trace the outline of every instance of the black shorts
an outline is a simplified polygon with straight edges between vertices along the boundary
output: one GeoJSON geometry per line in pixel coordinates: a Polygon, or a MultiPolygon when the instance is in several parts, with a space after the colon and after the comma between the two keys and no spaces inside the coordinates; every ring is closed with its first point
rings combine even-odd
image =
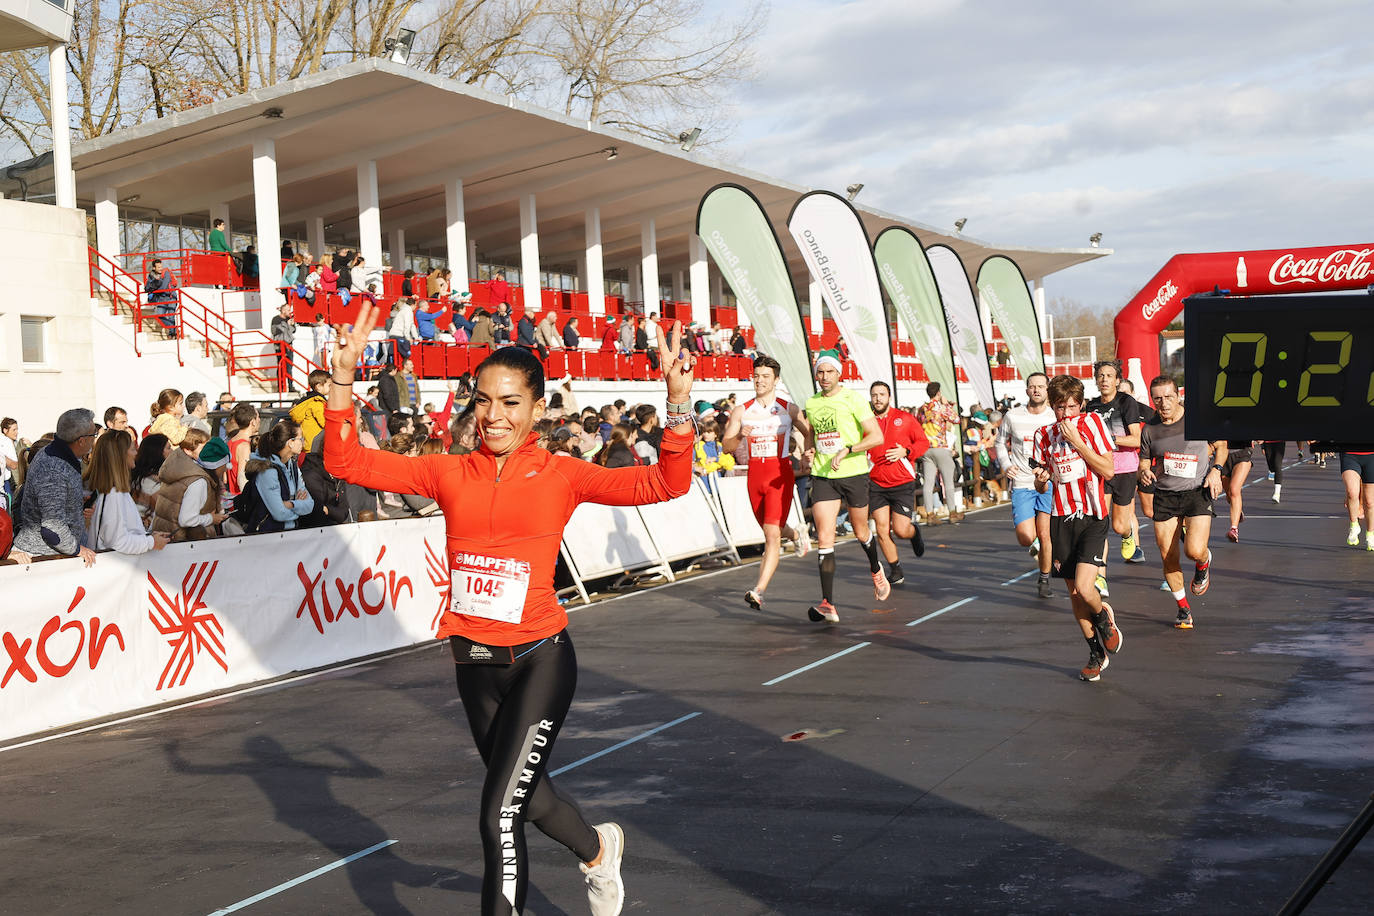
{"type": "Polygon", "coordinates": [[[1192,518],[1212,515],[1212,499],[1205,487],[1181,491],[1157,491],[1154,498],[1152,519],[1157,523],[1175,518],[1192,518]]]}
{"type": "Polygon", "coordinates": [[[870,482],[869,491],[869,507],[870,513],[878,509],[887,507],[899,514],[911,518],[914,509],[916,484],[914,480],[908,483],[890,487],[884,487],[870,482]]]}
{"type": "Polygon", "coordinates": [[[1149,495],[1153,496],[1156,493],[1155,484],[1138,484],[1137,490],[1139,494],[1149,495]]]}
{"type": "Polygon", "coordinates": [[[1362,484],[1374,484],[1374,454],[1353,454],[1344,451],[1340,455],[1340,472],[1353,471],[1360,474],[1362,484]]]}
{"type": "Polygon", "coordinates": [[[1110,524],[1108,518],[1097,518],[1080,514],[1071,516],[1052,516],[1050,520],[1050,536],[1053,564],[1053,575],[1068,580],[1075,579],[1077,564],[1100,566],[1105,562],[1105,550],[1110,524]]]}
{"type": "Polygon", "coordinates": [[[1111,495],[1113,505],[1127,506],[1132,504],[1135,499],[1138,482],[1136,472],[1124,472],[1115,473],[1111,479],[1104,482],[1105,492],[1111,495]]]}
{"type": "Polygon", "coordinates": [[[1228,456],[1222,471],[1222,476],[1227,477],[1231,476],[1234,468],[1237,464],[1246,463],[1252,463],[1253,451],[1252,447],[1247,447],[1228,450],[1228,456]]]}
{"type": "Polygon", "coordinates": [[[811,482],[811,500],[813,504],[819,502],[831,500],[842,500],[849,509],[867,509],[869,502],[870,477],[867,473],[841,478],[831,478],[812,475],[811,482]]]}

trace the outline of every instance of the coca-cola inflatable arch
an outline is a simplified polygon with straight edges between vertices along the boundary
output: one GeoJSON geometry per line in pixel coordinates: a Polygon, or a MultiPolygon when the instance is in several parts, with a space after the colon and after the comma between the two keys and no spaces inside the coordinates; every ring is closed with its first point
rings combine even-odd
{"type": "Polygon", "coordinates": [[[1374,244],[1304,248],[1183,254],[1174,255],[1142,290],[1115,317],[1116,357],[1128,365],[1131,359],[1140,359],[1141,377],[1147,381],[1159,374],[1159,334],[1179,315],[1188,296],[1220,287],[1238,295],[1361,290],[1374,283],[1374,244]]]}

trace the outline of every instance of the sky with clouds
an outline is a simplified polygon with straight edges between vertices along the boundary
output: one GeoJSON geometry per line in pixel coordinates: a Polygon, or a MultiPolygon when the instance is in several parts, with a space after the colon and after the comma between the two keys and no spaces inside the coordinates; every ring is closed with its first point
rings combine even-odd
{"type": "Polygon", "coordinates": [[[965,233],[988,242],[1041,247],[1081,247],[1096,230],[1115,255],[1049,277],[1046,293],[1116,311],[1176,252],[1374,242],[1374,53],[1374,4],[1364,0],[1148,1],[1138,4],[932,0],[772,0],[768,24],[759,42],[757,79],[734,93],[735,135],[711,154],[797,183],[840,190],[855,180],[866,184],[859,201],[942,228],[967,216],[965,233]]]}

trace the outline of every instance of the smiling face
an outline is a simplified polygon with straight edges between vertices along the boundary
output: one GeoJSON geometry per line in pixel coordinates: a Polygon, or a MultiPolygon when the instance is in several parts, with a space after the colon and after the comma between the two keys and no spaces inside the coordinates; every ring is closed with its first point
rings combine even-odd
{"type": "Polygon", "coordinates": [[[768,398],[773,396],[776,387],[777,377],[771,366],[756,366],[753,373],[753,385],[756,396],[760,398],[768,398]]]}
{"type": "Polygon", "coordinates": [[[478,374],[474,399],[474,411],[478,435],[492,453],[498,456],[508,455],[523,444],[537,421],[542,417],[546,405],[544,399],[535,400],[523,373],[505,366],[495,365],[484,369],[478,374]]]}

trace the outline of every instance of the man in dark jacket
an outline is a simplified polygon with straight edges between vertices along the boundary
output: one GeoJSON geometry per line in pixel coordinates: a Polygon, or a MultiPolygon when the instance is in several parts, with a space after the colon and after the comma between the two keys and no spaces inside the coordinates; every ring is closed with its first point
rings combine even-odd
{"type": "Polygon", "coordinates": [[[538,352],[541,358],[547,357],[548,353],[547,349],[538,343],[535,336],[535,325],[527,311],[521,315],[517,323],[517,345],[538,352]]]}
{"type": "Polygon", "coordinates": [[[378,384],[378,404],[382,411],[389,417],[398,411],[401,405],[399,389],[395,374],[394,364],[385,363],[377,380],[378,384]]]}
{"type": "Polygon", "coordinates": [[[564,341],[565,347],[569,349],[578,349],[580,339],[578,331],[578,317],[572,316],[564,326],[562,333],[564,341]]]}
{"type": "Polygon", "coordinates": [[[292,346],[297,325],[292,318],[292,309],[288,303],[283,303],[280,307],[278,316],[272,319],[270,328],[272,340],[276,342],[278,366],[277,389],[278,393],[296,390],[291,374],[292,366],[292,346]]]}
{"type": "Polygon", "coordinates": [[[98,430],[92,410],[75,408],[62,413],[56,425],[56,439],[40,452],[26,473],[18,516],[15,520],[14,547],[34,556],[80,556],[88,567],[95,562],[96,554],[82,542],[86,539],[81,461],[91,452],[98,430]]]}

